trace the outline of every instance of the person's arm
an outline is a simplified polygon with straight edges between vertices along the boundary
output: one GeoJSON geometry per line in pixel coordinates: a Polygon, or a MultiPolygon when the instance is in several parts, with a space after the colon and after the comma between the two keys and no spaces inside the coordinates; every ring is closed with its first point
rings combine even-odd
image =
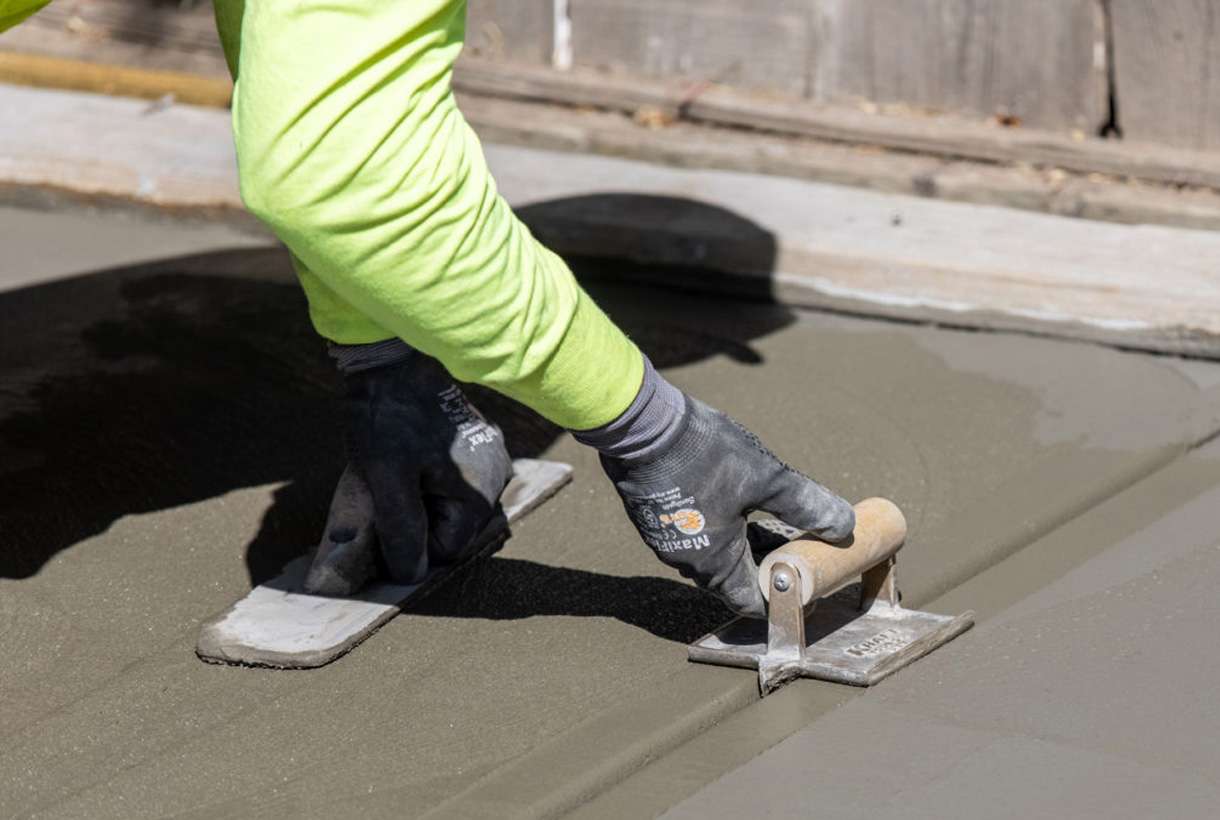
{"type": "MultiPolygon", "coordinates": [[[[240,30],[234,122],[243,200],[286,243],[297,259],[316,329],[335,343],[365,344],[391,338],[436,359],[457,379],[484,385],[515,398],[596,448],[638,532],[659,557],[745,614],[762,615],[756,568],[746,542],[746,513],[759,508],[834,540],[852,531],[852,509],[846,502],[780,462],[744,428],[672,387],[646,363],[641,353],[581,289],[562,260],[535,240],[496,191],[476,136],[461,116],[450,90],[450,75],[463,38],[465,3],[446,0],[370,3],[363,0],[314,0],[246,5],[218,0],[218,21],[240,30]]],[[[375,513],[378,534],[408,537],[406,563],[417,567],[426,539],[394,519],[371,476],[365,499],[350,509],[375,513]]],[[[392,429],[370,436],[364,426],[361,458],[402,451],[392,429]]],[[[404,390],[369,392],[403,408],[421,400],[404,390]]],[[[410,458],[390,459],[384,469],[410,471],[410,458]]],[[[400,495],[388,480],[384,492],[400,495]]]]}
{"type": "Polygon", "coordinates": [[[644,384],[630,407],[613,422],[594,430],[574,432],[577,439],[599,450],[604,471],[613,482],[631,522],[658,558],[722,599],[735,612],[754,617],[766,617],[765,604],[757,580],[758,570],[747,536],[746,515],[757,510],[767,511],[789,524],[835,542],[849,536],[855,525],[854,510],[846,501],[777,458],[753,433],[721,412],[679,391],[645,361],[644,384]]]}
{"type": "Polygon", "coordinates": [[[581,289],[563,261],[536,241],[496,191],[477,139],[461,115],[449,88],[452,66],[462,46],[465,3],[446,0],[368,3],[363,0],[249,4],[236,13],[222,0],[217,19],[241,22],[233,116],[243,197],[249,209],[275,230],[309,274],[302,277],[317,330],[336,343],[366,343],[394,336],[442,362],[457,380],[480,383],[517,399],[563,427],[585,430],[610,422],[630,404],[640,387],[644,367],[638,350],[581,289]]]}
{"type": "Polygon", "coordinates": [[[16,25],[46,6],[51,0],[0,0],[0,33],[16,25]]]}

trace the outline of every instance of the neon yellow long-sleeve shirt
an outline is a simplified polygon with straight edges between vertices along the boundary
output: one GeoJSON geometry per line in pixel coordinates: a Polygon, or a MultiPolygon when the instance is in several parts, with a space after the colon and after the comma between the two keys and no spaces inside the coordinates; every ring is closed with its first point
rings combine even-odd
{"type": "Polygon", "coordinates": [[[30,16],[43,7],[48,4],[49,0],[0,0],[0,33],[30,16]]]}
{"type": "Polygon", "coordinates": [[[456,378],[488,386],[521,401],[561,426],[585,430],[612,421],[631,403],[644,373],[640,352],[580,288],[562,260],[538,243],[497,193],[477,138],[459,113],[450,89],[451,68],[463,45],[465,0],[298,0],[292,3],[243,3],[239,0],[216,0],[218,28],[236,78],[233,117],[243,198],[250,209],[270,226],[294,254],[314,325],[323,336],[340,343],[366,343],[396,336],[440,360],[456,378]]]}
{"type": "MultiPolygon", "coordinates": [[[[398,337],[440,360],[457,379],[483,384],[522,402],[558,424],[573,429],[595,428],[616,418],[633,400],[644,374],[641,353],[580,288],[562,260],[538,243],[497,193],[477,139],[456,106],[450,87],[451,70],[463,44],[466,0],[296,0],[290,3],[214,0],[218,28],[235,81],[233,120],[243,200],[291,249],[316,330],[334,342],[356,344],[398,337]]],[[[0,31],[44,7],[48,0],[0,0],[0,31]]]]}

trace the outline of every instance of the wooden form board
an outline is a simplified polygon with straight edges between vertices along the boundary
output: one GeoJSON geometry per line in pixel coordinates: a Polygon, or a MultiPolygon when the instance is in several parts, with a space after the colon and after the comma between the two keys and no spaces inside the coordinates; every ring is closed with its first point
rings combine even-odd
{"type": "MultiPolygon", "coordinates": [[[[693,78],[827,103],[872,100],[986,117],[998,113],[1012,114],[1031,130],[1092,135],[1108,116],[1106,17],[1107,8],[1119,123],[1128,142],[1213,151],[1220,146],[1220,7],[1214,0],[854,0],[762,0],[748,7],[730,0],[569,0],[572,49],[576,66],[621,71],[619,82],[643,83],[646,76],[674,81],[689,95],[693,78]]],[[[0,38],[0,50],[194,74],[225,81],[228,77],[208,2],[189,7],[146,0],[58,0],[0,38]]],[[[466,55],[514,70],[550,67],[555,40],[556,0],[469,0],[466,55]]],[[[768,127],[748,118],[733,125],[768,127]]]]}
{"type": "Polygon", "coordinates": [[[198,74],[209,77],[227,78],[229,74],[217,36],[211,2],[183,8],[176,3],[155,3],[148,0],[57,0],[0,37],[0,49],[85,61],[117,64],[142,68],[198,74]]]}
{"type": "Polygon", "coordinates": [[[571,0],[573,64],[650,76],[674,76],[710,80],[724,84],[767,89],[803,96],[807,93],[807,62],[810,51],[810,4],[805,0],[757,0],[751,3],[726,0],[571,0]]]}
{"type": "MultiPolygon", "coordinates": [[[[4,35],[0,48],[79,60],[120,63],[155,70],[189,72],[218,77],[228,77],[210,1],[187,7],[146,1],[121,0],[58,0],[4,35]]],[[[554,0],[469,0],[466,18],[466,51],[485,60],[511,60],[530,63],[549,63],[554,24],[554,0]]]]}
{"type": "Polygon", "coordinates": [[[471,56],[494,60],[507,59],[526,63],[549,64],[552,56],[554,32],[554,0],[468,0],[465,52],[471,56]]]}
{"type": "Polygon", "coordinates": [[[989,116],[998,113],[1016,115],[1025,124],[1050,129],[1096,131],[1108,116],[1103,19],[1098,0],[891,0],[882,3],[857,0],[765,0],[751,4],[720,0],[571,0],[574,64],[653,76],[678,76],[799,95],[822,101],[867,100],[989,116]]]}
{"type": "Polygon", "coordinates": [[[812,97],[825,102],[853,98],[984,115],[1001,113],[1019,117],[1023,124],[1054,129],[1078,129],[1093,134],[1105,121],[1108,114],[1103,21],[1100,4],[1094,0],[894,0],[873,3],[856,0],[821,0],[815,3],[817,40],[812,61],[812,97]]]}
{"type": "Polygon", "coordinates": [[[1220,5],[1213,0],[1110,0],[1113,30],[1118,118],[1125,139],[1165,143],[1180,147],[1202,149],[1220,149],[1220,5]]]}
{"type": "MultiPolygon", "coordinates": [[[[74,59],[119,63],[149,69],[171,70],[223,77],[229,75],[215,29],[211,2],[182,8],[176,3],[156,3],[149,0],[58,0],[3,36],[0,48],[74,59]]],[[[508,59],[524,63],[549,64],[551,59],[554,9],[553,0],[468,0],[466,51],[471,55],[489,60],[508,59]]]]}

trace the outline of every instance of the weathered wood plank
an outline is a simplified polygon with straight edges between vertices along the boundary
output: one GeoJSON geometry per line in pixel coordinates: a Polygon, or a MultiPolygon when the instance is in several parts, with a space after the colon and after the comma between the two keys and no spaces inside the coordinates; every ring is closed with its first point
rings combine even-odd
{"type": "Polygon", "coordinates": [[[1142,0],[1111,0],[1118,120],[1125,139],[1153,141],[1187,148],[1220,149],[1220,6],[1213,0],[1158,0],[1155,4],[1142,0]]]}
{"type": "MultiPolygon", "coordinates": [[[[2,36],[0,49],[99,62],[119,63],[148,69],[171,70],[226,77],[228,73],[217,35],[210,1],[186,7],[147,0],[59,0],[2,36]]],[[[553,0],[470,0],[468,7],[466,51],[469,55],[490,60],[509,59],[526,63],[550,64],[553,30],[553,0]]]]}
{"type": "Polygon", "coordinates": [[[39,87],[89,91],[104,94],[157,100],[170,95],[176,102],[215,107],[227,107],[231,100],[233,85],[228,76],[211,76],[174,71],[150,70],[83,60],[71,60],[34,54],[0,51],[0,82],[39,87]]]}
{"type": "Polygon", "coordinates": [[[492,60],[506,59],[537,64],[550,64],[553,45],[553,0],[469,0],[465,52],[471,56],[492,60]]]}
{"type": "Polygon", "coordinates": [[[1028,125],[1061,130],[1080,129],[1092,134],[1106,119],[1107,111],[1103,20],[1097,0],[888,0],[880,3],[852,0],[823,0],[817,4],[817,39],[811,77],[812,97],[830,102],[853,98],[986,115],[999,113],[1015,116],[1028,125]]]}
{"type": "MultiPolygon", "coordinates": [[[[543,241],[564,253],[686,263],[687,268],[638,267],[640,274],[703,291],[716,288],[757,296],[761,287],[781,301],[964,325],[1017,328],[1052,334],[1104,340],[1127,346],[1220,358],[1220,236],[1213,232],[1121,226],[872,192],[787,179],[718,171],[693,171],[577,153],[531,151],[487,142],[485,151],[501,192],[543,241]],[[758,231],[735,235],[715,213],[745,213],[769,235],[773,263],[760,270],[758,231]],[[605,207],[607,187],[635,194],[618,196],[619,207],[605,207]]],[[[141,101],[85,94],[53,93],[0,85],[0,200],[11,190],[61,191],[193,213],[212,210],[235,214],[240,204],[227,112],[177,105],[152,112],[141,101]]],[[[505,110],[499,120],[526,124],[542,116],[505,110]]],[[[602,139],[609,128],[597,127],[589,139],[602,139]]],[[[579,129],[564,126],[569,138],[580,140],[579,129]]]]}
{"type": "Polygon", "coordinates": [[[228,71],[216,32],[211,3],[201,3],[192,7],[138,0],[57,0],[23,23],[0,36],[0,48],[9,51],[38,54],[78,60],[136,66],[145,69],[185,72],[220,78],[228,78],[228,71]]]}
{"type": "Polygon", "coordinates": [[[752,4],[732,0],[571,0],[573,59],[575,65],[655,77],[680,77],[777,90],[798,95],[806,92],[811,6],[807,0],[756,0],[752,4]]]}
{"type": "Polygon", "coordinates": [[[461,95],[459,99],[469,121],[484,141],[639,159],[680,167],[747,171],[947,200],[1008,207],[1128,224],[1158,224],[1220,231],[1220,194],[1210,191],[1101,179],[1018,166],[947,160],[914,153],[888,151],[680,122],[664,128],[642,127],[618,113],[578,111],[540,104],[461,95]]]}
{"type": "Polygon", "coordinates": [[[588,71],[558,72],[518,65],[509,70],[472,61],[455,73],[455,87],[472,93],[630,111],[649,106],[680,113],[690,120],[850,143],[867,144],[946,157],[1045,165],[1085,173],[1101,173],[1162,183],[1181,184],[1220,189],[1220,154],[1149,145],[1134,145],[1115,140],[1087,139],[1033,128],[1005,128],[963,118],[870,114],[849,106],[813,104],[796,99],[771,98],[718,86],[706,88],[693,95],[687,86],[674,81],[648,81],[635,77],[615,77],[588,71]]]}

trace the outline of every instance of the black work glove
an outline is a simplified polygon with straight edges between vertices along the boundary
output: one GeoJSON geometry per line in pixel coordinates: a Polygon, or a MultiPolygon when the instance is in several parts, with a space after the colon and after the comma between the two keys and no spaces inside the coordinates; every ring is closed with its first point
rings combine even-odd
{"type": "Polygon", "coordinates": [[[334,493],[325,532],[305,582],[306,592],[339,596],[352,594],[375,577],[381,564],[391,580],[405,585],[422,581],[431,566],[459,562],[476,544],[477,537],[503,514],[497,502],[513,471],[501,431],[478,413],[439,362],[402,344],[390,363],[346,373],[343,412],[349,461],[334,493]]]}
{"type": "Polygon", "coordinates": [[[726,415],[686,395],[684,411],[672,435],[667,435],[663,445],[643,458],[616,458],[602,454],[601,460],[639,534],[661,560],[722,599],[734,612],[751,617],[766,617],[765,602],[758,585],[758,570],[746,537],[746,515],[757,510],[769,512],[786,523],[831,541],[844,540],[854,530],[854,511],[849,503],[778,459],[751,432],[726,415]]]}

